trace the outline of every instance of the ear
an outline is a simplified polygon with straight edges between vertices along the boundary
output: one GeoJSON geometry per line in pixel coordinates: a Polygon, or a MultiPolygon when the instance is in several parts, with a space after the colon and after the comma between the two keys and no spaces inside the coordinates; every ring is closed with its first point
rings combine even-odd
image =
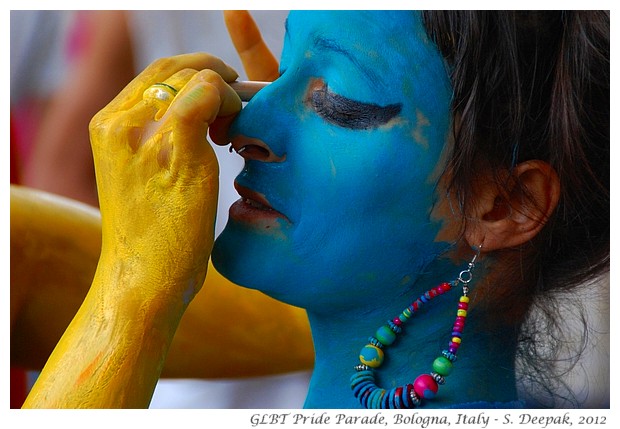
{"type": "Polygon", "coordinates": [[[538,160],[532,160],[521,163],[513,169],[507,182],[509,186],[499,187],[494,180],[482,180],[475,185],[480,188],[476,192],[472,206],[472,213],[468,213],[468,223],[465,229],[465,237],[471,246],[483,245],[483,251],[489,251],[519,246],[535,237],[544,226],[556,207],[560,196],[560,185],[558,176],[555,171],[548,163],[538,160]]]}

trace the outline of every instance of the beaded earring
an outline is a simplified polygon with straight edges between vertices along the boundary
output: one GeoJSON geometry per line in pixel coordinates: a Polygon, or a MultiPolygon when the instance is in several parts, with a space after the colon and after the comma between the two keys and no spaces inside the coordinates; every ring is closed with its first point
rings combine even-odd
{"type": "Polygon", "coordinates": [[[354,396],[358,399],[364,408],[383,409],[413,408],[423,405],[422,401],[432,399],[436,396],[439,385],[445,384],[445,377],[451,373],[460,345],[469,303],[468,293],[469,289],[468,285],[473,278],[472,271],[482,246],[478,246],[474,256],[465,270],[461,271],[457,279],[450,282],[446,282],[428,290],[392,320],[378,329],[373,337],[369,337],[368,344],[361,349],[359,358],[361,363],[354,367],[355,371],[350,381],[354,396]],[[374,371],[382,365],[384,358],[384,349],[396,340],[396,336],[402,332],[402,327],[421,307],[432,299],[447,292],[458,285],[462,283],[462,293],[457,308],[456,317],[448,346],[432,363],[432,371],[428,374],[423,374],[419,376],[411,383],[387,390],[376,385],[374,371]]]}

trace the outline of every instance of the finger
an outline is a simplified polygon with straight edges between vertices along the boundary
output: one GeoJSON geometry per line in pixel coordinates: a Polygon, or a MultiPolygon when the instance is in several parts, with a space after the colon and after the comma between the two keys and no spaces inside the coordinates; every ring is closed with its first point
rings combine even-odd
{"type": "Polygon", "coordinates": [[[237,51],[246,72],[250,80],[267,81],[274,81],[279,76],[278,65],[277,61],[263,40],[259,30],[249,12],[236,10],[237,11],[224,11],[224,19],[232,41],[237,51]]]}
{"type": "Polygon", "coordinates": [[[152,109],[154,114],[153,119],[158,122],[163,116],[180,90],[184,87],[198,71],[191,69],[184,69],[174,74],[174,75],[162,82],[155,83],[147,88],[143,93],[143,100],[144,104],[152,109]]]}
{"type": "Polygon", "coordinates": [[[152,134],[161,131],[160,127],[153,125],[153,121],[157,122],[166,112],[181,88],[185,86],[198,71],[191,69],[183,69],[161,82],[151,85],[143,92],[142,100],[126,110],[120,111],[112,111],[105,109],[97,114],[91,122],[91,132],[98,134],[109,132],[108,130],[114,130],[114,137],[93,140],[93,150],[97,150],[102,143],[109,149],[117,143],[123,146],[128,143],[133,153],[137,151],[152,134]]]}
{"type": "Polygon", "coordinates": [[[226,82],[231,82],[237,79],[238,75],[235,70],[230,67],[220,59],[211,55],[204,53],[194,53],[164,58],[157,60],[150,65],[131,82],[125,88],[105,109],[114,112],[128,109],[140,101],[145,90],[154,83],[163,82],[176,73],[184,69],[192,69],[196,70],[211,69],[220,74],[226,82]]]}
{"type": "MultiPolygon", "coordinates": [[[[211,70],[206,70],[200,73],[192,69],[185,69],[176,73],[165,81],[153,84],[144,91],[143,96],[143,103],[155,110],[153,120],[158,121],[163,117],[177,95],[179,91],[184,89],[190,80],[195,78],[201,81],[209,82],[217,86],[218,90],[223,93],[231,91],[227,85],[219,74],[211,70]]],[[[236,97],[227,97],[228,102],[221,106],[225,112],[236,112],[236,97]]]]}
{"type": "Polygon", "coordinates": [[[162,121],[174,121],[179,134],[189,138],[182,139],[190,144],[194,141],[204,142],[208,126],[219,116],[230,116],[239,112],[242,106],[240,98],[234,90],[224,81],[220,75],[210,70],[202,70],[194,75],[191,79],[179,93],[168,110],[162,121]]]}
{"type": "Polygon", "coordinates": [[[229,144],[230,140],[228,136],[228,131],[231,125],[234,120],[236,115],[231,115],[229,116],[225,116],[217,117],[209,127],[209,136],[214,143],[220,146],[225,146],[229,144]]]}
{"type": "Polygon", "coordinates": [[[163,133],[162,138],[159,144],[158,161],[161,166],[166,165],[173,169],[184,169],[188,165],[198,165],[203,171],[202,178],[207,177],[217,172],[217,161],[214,153],[206,138],[208,125],[220,114],[231,115],[236,114],[241,108],[241,100],[233,89],[225,83],[221,76],[211,70],[203,70],[195,75],[177,96],[162,120],[162,129],[174,128],[174,133],[163,133]]]}
{"type": "Polygon", "coordinates": [[[155,83],[146,89],[143,94],[143,103],[147,106],[155,109],[154,120],[157,121],[164,115],[178,91],[177,89],[163,82],[161,83],[155,83]]]}

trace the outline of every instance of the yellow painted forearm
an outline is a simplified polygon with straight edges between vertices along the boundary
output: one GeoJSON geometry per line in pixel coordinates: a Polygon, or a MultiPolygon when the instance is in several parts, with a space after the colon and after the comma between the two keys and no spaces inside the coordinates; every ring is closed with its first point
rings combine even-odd
{"type": "Polygon", "coordinates": [[[91,288],[83,304],[55,349],[25,402],[24,408],[138,408],[147,407],[164,363],[167,352],[184,307],[182,303],[172,303],[168,300],[146,299],[140,296],[109,292],[111,284],[120,290],[126,282],[142,283],[147,282],[148,276],[141,278],[134,272],[119,264],[111,270],[103,270],[96,275],[91,288]]]}
{"type": "MultiPolygon", "coordinates": [[[[26,402],[24,407],[63,408],[126,408],[147,406],[163,366],[181,317],[203,285],[213,242],[218,189],[218,167],[214,152],[205,139],[209,124],[219,115],[229,116],[241,110],[241,102],[228,83],[238,76],[219,60],[206,54],[189,54],[158,61],[142,73],[114,100],[92,119],[90,129],[101,212],[101,254],[92,285],[83,303],[51,355],[26,402]],[[142,95],[157,82],[166,82],[160,86],[175,88],[170,104],[154,104],[142,95]]],[[[291,326],[301,326],[305,320],[299,316],[291,326]]]]}
{"type": "MultiPolygon", "coordinates": [[[[93,280],[101,247],[101,223],[98,211],[71,200],[20,186],[11,186],[11,364],[40,371],[83,301],[93,280]]],[[[210,266],[203,287],[188,307],[180,322],[162,371],[162,377],[203,378],[231,378],[269,375],[311,369],[313,364],[313,350],[309,326],[305,311],[279,302],[261,293],[234,285],[210,266]]]]}
{"type": "Polygon", "coordinates": [[[144,407],[148,404],[181,316],[204,282],[213,241],[218,189],[218,167],[214,152],[205,139],[208,126],[218,114],[229,115],[241,109],[240,99],[225,82],[234,80],[238,75],[218,59],[206,54],[190,54],[155,62],[128,85],[123,92],[92,119],[90,131],[102,218],[102,241],[101,254],[94,280],[86,298],[46,364],[24,407],[144,407]],[[151,98],[143,96],[151,86],[160,82],[173,89],[167,105],[153,104],[151,98]]]}

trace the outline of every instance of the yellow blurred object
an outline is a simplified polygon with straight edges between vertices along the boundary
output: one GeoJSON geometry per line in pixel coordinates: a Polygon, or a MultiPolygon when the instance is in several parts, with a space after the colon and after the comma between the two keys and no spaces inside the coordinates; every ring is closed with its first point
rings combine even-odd
{"type": "MultiPolygon", "coordinates": [[[[101,245],[101,223],[98,210],[65,198],[27,188],[11,185],[11,311],[11,364],[40,370],[85,297],[95,273],[101,245]]],[[[177,330],[162,373],[162,377],[205,378],[225,378],[258,376],[312,369],[314,355],[309,326],[305,312],[301,309],[278,302],[259,292],[240,287],[231,283],[210,266],[203,287],[188,307],[177,330]]]]}

